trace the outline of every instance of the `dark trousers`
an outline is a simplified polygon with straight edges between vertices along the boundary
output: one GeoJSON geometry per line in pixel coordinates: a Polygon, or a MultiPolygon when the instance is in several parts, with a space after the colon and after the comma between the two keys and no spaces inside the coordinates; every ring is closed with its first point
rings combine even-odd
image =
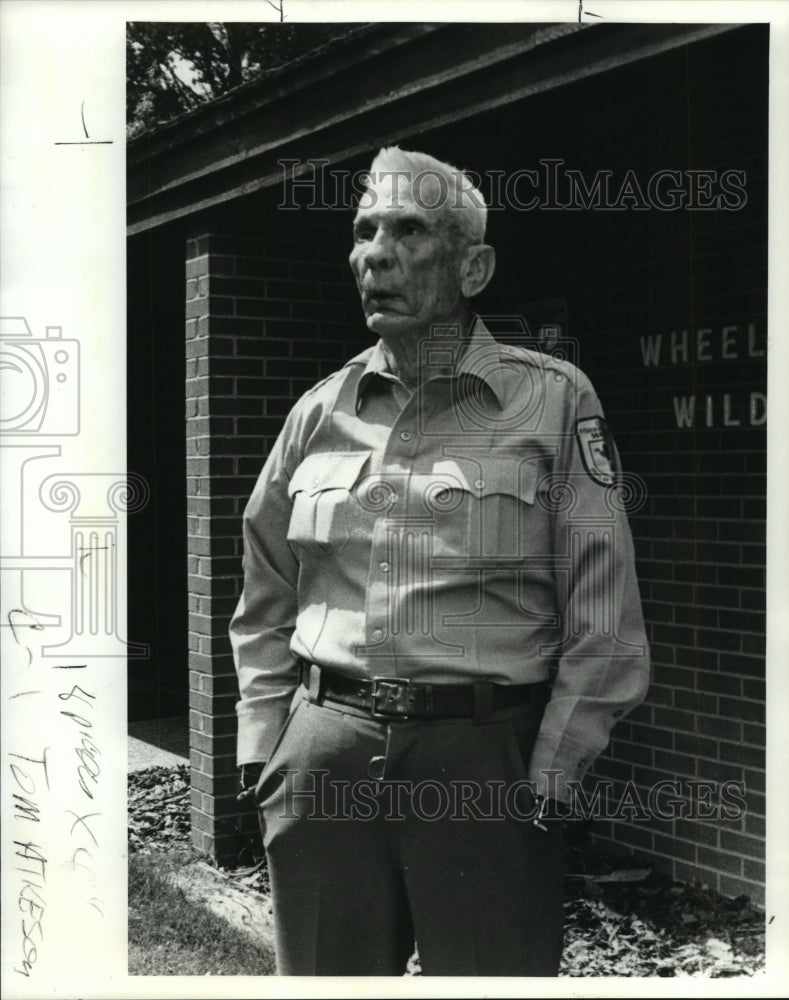
{"type": "Polygon", "coordinates": [[[485,721],[447,719],[379,721],[354,708],[311,702],[303,688],[258,785],[258,799],[272,887],[278,974],[288,975],[403,975],[416,941],[424,975],[556,976],[561,955],[563,915],[563,849],[561,832],[555,821],[546,832],[533,825],[534,800],[526,784],[526,766],[543,707],[534,705],[495,712],[485,721]]]}

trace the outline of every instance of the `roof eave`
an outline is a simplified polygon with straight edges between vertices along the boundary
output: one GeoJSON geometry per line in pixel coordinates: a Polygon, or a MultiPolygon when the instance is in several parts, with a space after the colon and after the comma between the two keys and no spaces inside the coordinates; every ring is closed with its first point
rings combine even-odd
{"type": "Polygon", "coordinates": [[[134,234],[256,190],[283,182],[282,158],[305,162],[316,155],[331,165],[415,131],[421,131],[464,118],[738,27],[733,24],[620,24],[600,26],[571,24],[424,24],[392,23],[352,36],[347,45],[335,46],[209,104],[200,113],[130,143],[127,171],[128,232],[134,234]]]}

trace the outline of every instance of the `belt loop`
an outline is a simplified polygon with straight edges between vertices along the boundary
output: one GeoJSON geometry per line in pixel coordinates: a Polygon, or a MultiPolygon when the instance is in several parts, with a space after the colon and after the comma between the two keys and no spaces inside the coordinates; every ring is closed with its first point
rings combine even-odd
{"type": "Polygon", "coordinates": [[[309,702],[314,704],[318,703],[320,697],[321,681],[321,669],[318,665],[313,663],[309,668],[308,698],[309,702]]]}
{"type": "Polygon", "coordinates": [[[474,719],[475,723],[482,723],[490,720],[493,709],[493,686],[492,682],[480,682],[474,684],[474,719]]]}

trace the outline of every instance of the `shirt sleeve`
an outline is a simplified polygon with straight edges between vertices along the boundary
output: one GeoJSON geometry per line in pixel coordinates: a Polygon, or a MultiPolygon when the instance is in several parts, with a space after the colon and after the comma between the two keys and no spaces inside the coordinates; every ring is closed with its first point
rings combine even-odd
{"type": "Polygon", "coordinates": [[[562,416],[563,427],[554,471],[561,499],[552,511],[554,551],[557,561],[556,585],[564,629],[553,688],[530,759],[529,777],[541,795],[566,802],[570,795],[570,782],[580,782],[590,765],[606,747],[614,723],[644,700],[649,682],[649,654],[636,575],[633,544],[625,510],[627,495],[635,477],[623,480],[619,459],[598,399],[588,379],[576,369],[574,392],[568,395],[562,416]]]}
{"type": "Polygon", "coordinates": [[[240,698],[236,706],[238,721],[237,765],[266,761],[288,714],[291,700],[299,681],[297,658],[291,653],[290,642],[296,622],[298,563],[286,538],[292,509],[287,490],[291,472],[298,463],[299,405],[291,413],[261,472],[244,512],[243,523],[243,591],[230,624],[230,637],[238,679],[240,698]]]}

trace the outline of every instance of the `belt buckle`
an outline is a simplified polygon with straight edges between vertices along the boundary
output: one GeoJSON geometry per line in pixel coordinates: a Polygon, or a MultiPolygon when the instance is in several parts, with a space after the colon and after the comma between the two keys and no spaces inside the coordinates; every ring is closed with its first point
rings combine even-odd
{"type": "Polygon", "coordinates": [[[372,718],[390,718],[395,717],[408,718],[411,681],[407,679],[378,676],[372,679],[372,718]]]}

